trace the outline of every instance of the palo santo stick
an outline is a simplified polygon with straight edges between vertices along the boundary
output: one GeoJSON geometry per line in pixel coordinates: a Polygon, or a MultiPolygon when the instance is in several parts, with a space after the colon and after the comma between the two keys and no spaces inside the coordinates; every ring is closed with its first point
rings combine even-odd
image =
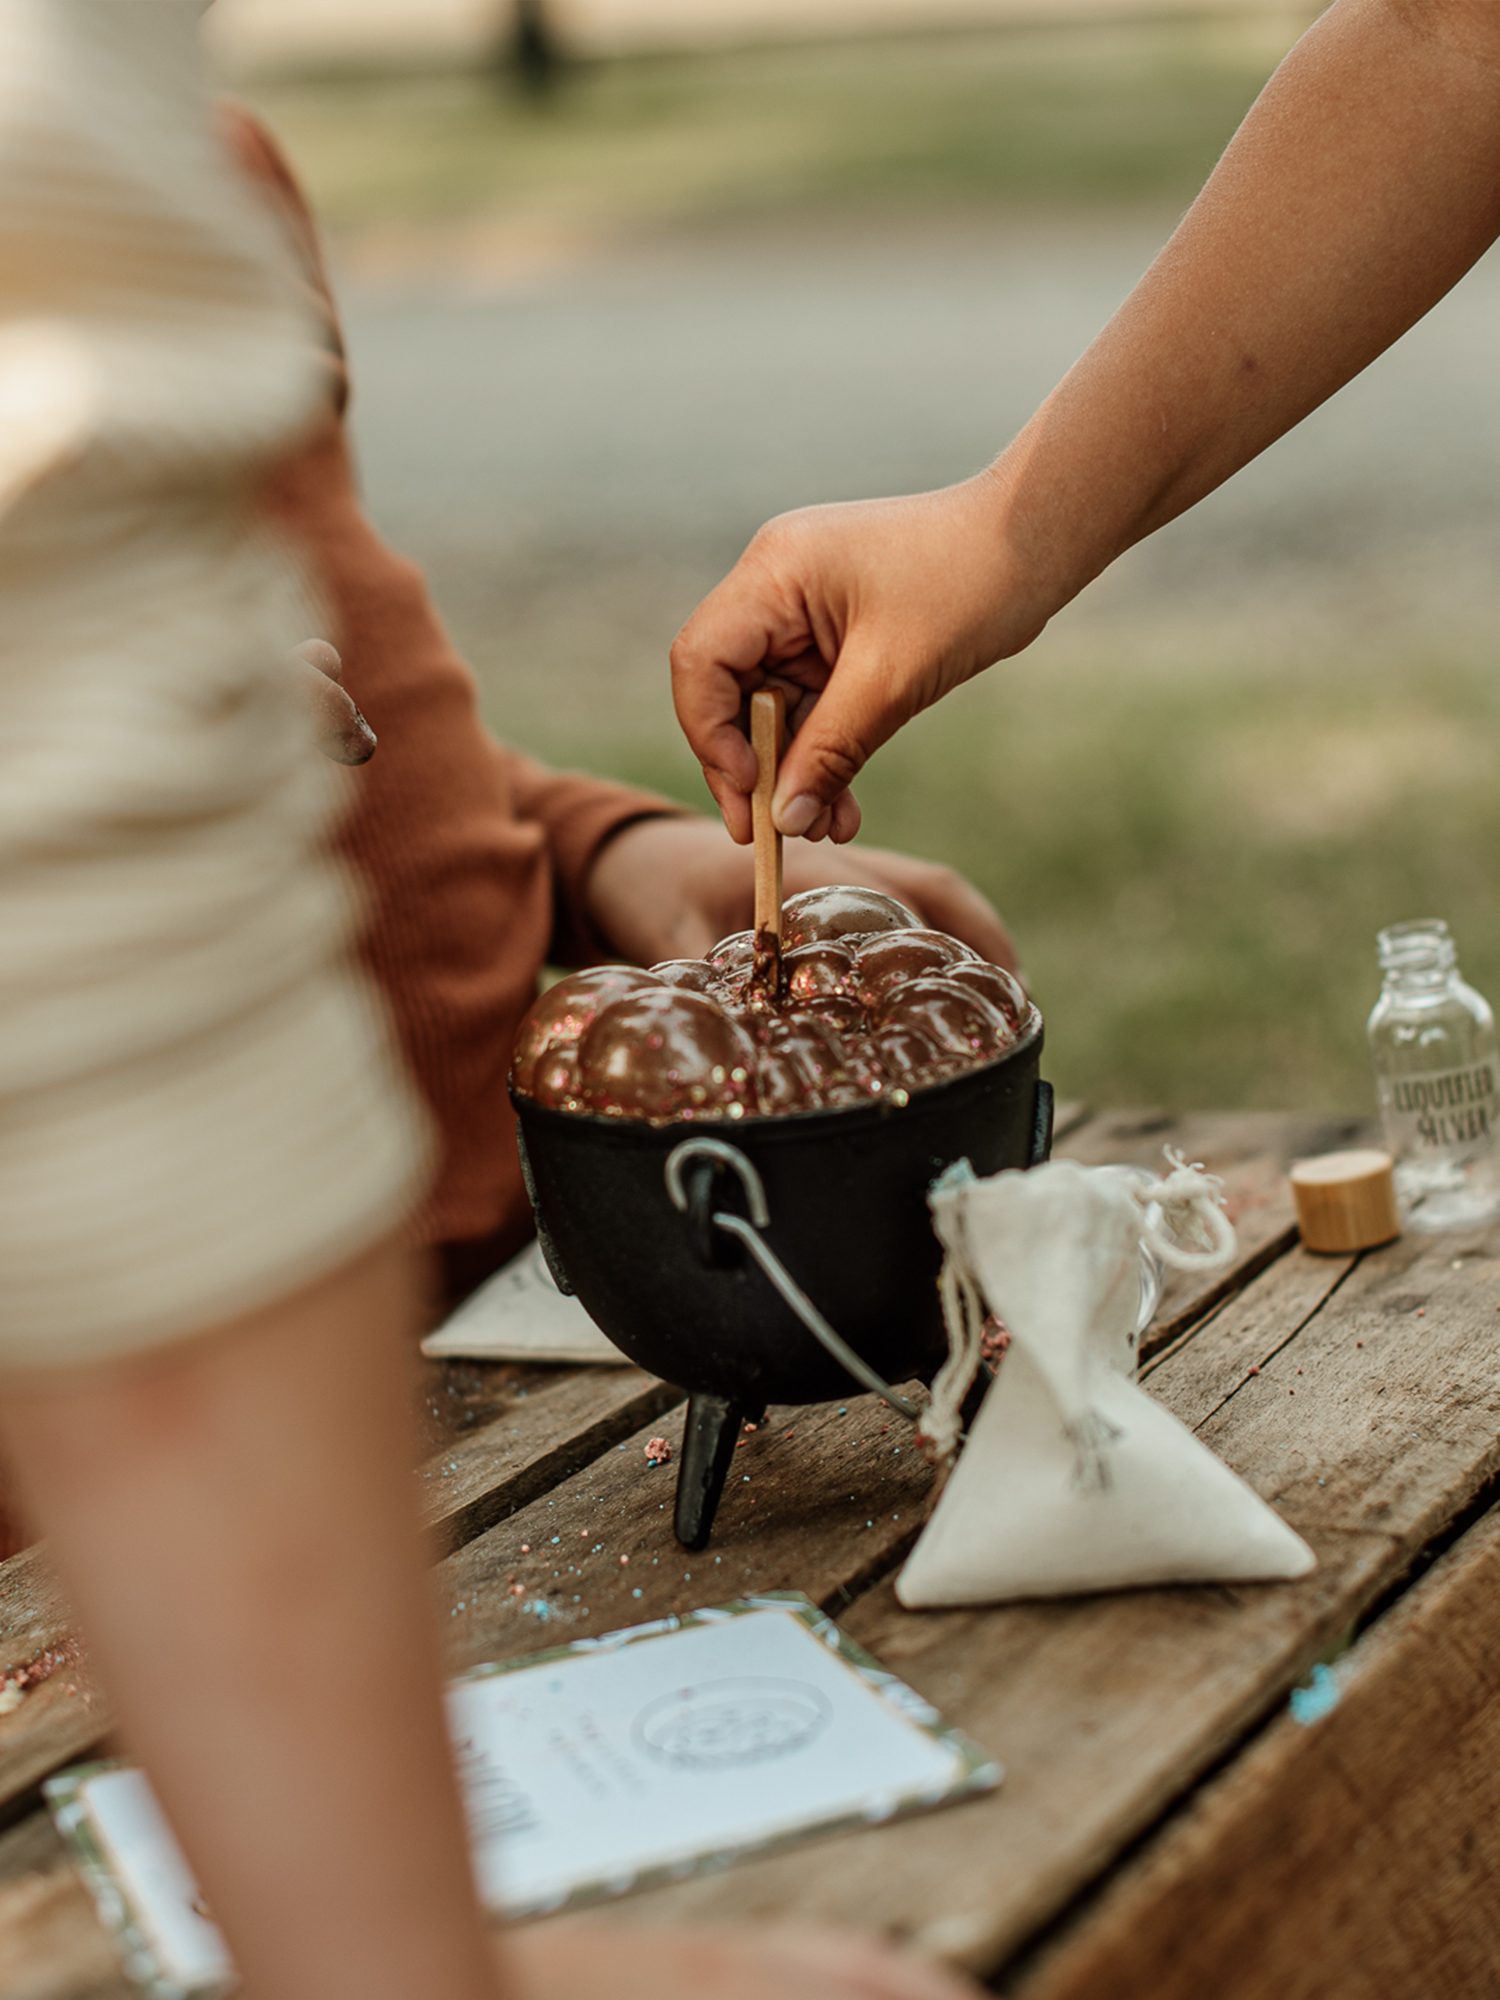
{"type": "Polygon", "coordinates": [[[759,764],[752,804],[754,851],[754,928],[755,956],[751,982],[751,993],[766,999],[778,997],[782,984],[781,955],[783,888],[783,840],[772,819],[772,801],[785,730],[785,696],[781,689],[761,689],[752,695],[750,705],[751,743],[759,764]]]}

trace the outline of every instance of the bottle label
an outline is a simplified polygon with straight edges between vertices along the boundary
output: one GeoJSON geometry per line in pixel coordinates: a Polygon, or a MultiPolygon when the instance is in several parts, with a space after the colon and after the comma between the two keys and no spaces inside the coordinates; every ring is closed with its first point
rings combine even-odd
{"type": "Polygon", "coordinates": [[[1500,1060],[1492,1057],[1481,1063],[1450,1070],[1407,1074],[1381,1078],[1381,1105],[1388,1142],[1399,1157],[1425,1153],[1479,1152],[1493,1142],[1500,1127],[1500,1060]]]}

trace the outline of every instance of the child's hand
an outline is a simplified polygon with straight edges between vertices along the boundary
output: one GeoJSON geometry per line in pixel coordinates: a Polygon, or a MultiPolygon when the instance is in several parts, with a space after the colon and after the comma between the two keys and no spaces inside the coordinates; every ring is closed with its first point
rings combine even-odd
{"type": "Polygon", "coordinates": [[[319,747],[330,760],[351,766],[366,763],[377,749],[375,734],[340,683],[343,669],[339,653],[326,641],[314,639],[301,643],[288,658],[301,696],[317,723],[319,747]]]}
{"type": "Polygon", "coordinates": [[[906,498],[811,508],[780,517],[760,530],[732,572],[694,613],[671,649],[677,714],[734,839],[748,842],[756,764],[743,727],[748,695],[771,681],[786,688],[794,739],[780,767],[775,817],[783,833],[846,841],[858,830],[860,815],[848,785],[870,755],[914,715],[998,659],[1027,645],[1046,621],[1015,589],[1016,564],[1003,531],[1002,487],[993,472],[952,489],[906,498]]]}
{"type": "MultiPolygon", "coordinates": [[[[716,821],[696,816],[654,818],[625,825],[600,851],[588,879],[589,914],[613,951],[646,966],[669,958],[702,956],[721,938],[753,922],[753,860],[748,850],[734,845],[716,821]]],[[[991,962],[1017,971],[1016,948],[994,908],[980,892],[952,869],[864,845],[838,853],[796,839],[785,844],[784,891],[789,897],[815,887],[844,882],[878,889],[908,905],[926,925],[955,935],[991,962]]]]}

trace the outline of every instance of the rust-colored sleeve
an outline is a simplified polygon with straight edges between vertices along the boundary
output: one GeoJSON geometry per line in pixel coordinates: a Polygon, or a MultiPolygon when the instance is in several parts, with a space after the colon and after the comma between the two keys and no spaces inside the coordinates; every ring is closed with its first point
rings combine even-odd
{"type": "Polygon", "coordinates": [[[516,811],[522,819],[542,828],[553,870],[555,891],[554,928],[550,956],[554,964],[576,968],[617,957],[594,925],[587,909],[586,886],[591,866],[603,843],[624,827],[641,819],[688,812],[688,808],[652,793],[577,772],[555,770],[517,751],[504,751],[516,811]]]}
{"type": "Polygon", "coordinates": [[[267,487],[271,514],[302,549],[345,663],[344,683],[380,739],[374,759],[355,773],[356,804],[340,831],[339,848],[364,877],[375,906],[361,948],[388,1001],[407,1061],[438,1122],[442,1154],[439,1176],[419,1224],[424,1242],[484,1245],[465,1268],[466,1280],[501,1261],[530,1234],[531,1218],[520,1175],[506,1081],[514,1035],[545,962],[587,962],[604,954],[587,921],[583,886],[598,846],[623,823],[679,808],[650,794],[580,775],[555,773],[498,743],[480,720],[473,676],[448,639],[418,570],[384,545],[361,508],[342,421],[346,395],[341,343],[311,215],[276,144],[246,111],[226,106],[227,131],[243,165],[274,197],[299,245],[335,361],[333,401],[326,422],[295,459],[277,469],[267,487]]]}

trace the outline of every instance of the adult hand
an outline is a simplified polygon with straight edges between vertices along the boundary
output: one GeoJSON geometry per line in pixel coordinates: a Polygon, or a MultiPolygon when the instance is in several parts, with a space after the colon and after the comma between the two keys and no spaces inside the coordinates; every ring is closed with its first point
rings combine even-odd
{"type": "Polygon", "coordinates": [[[671,648],[677,714],[734,839],[748,842],[756,762],[744,731],[747,697],[764,684],[784,687],[793,739],[781,764],[774,802],[775,821],[784,834],[848,841],[861,821],[849,784],[870,755],[910,718],[1000,657],[1030,643],[1045,623],[1046,611],[1030,608],[1010,579],[1017,569],[1002,527],[1003,480],[993,471],[957,487],[918,496],[805,509],[773,520],[759,531],[733,571],[697,609],[671,648]]]}
{"type": "Polygon", "coordinates": [[[635,2000],[980,2000],[970,1982],[903,1951],[836,1931],[765,1928],[717,1929],[622,1928],[528,1928],[504,1932],[499,1956],[518,2000],[635,2000]]]}
{"type": "Polygon", "coordinates": [[[313,639],[299,645],[288,658],[300,695],[317,724],[319,748],[328,759],[347,765],[362,765],[372,757],[378,744],[374,733],[353,701],[340,685],[343,669],[338,651],[326,641],[313,639]]]}
{"type": "MultiPolygon", "coordinates": [[[[586,892],[593,924],[620,956],[645,966],[669,958],[700,957],[725,935],[750,927],[753,920],[753,859],[717,823],[699,816],[653,818],[628,824],[609,840],[594,861],[586,892]]],[[[1015,947],[998,914],[982,894],[952,869],[875,848],[862,847],[833,854],[804,840],[788,840],[784,850],[785,893],[789,896],[817,887],[844,882],[878,889],[907,904],[926,925],[955,935],[987,959],[1015,972],[1018,968],[1015,947]]]]}

